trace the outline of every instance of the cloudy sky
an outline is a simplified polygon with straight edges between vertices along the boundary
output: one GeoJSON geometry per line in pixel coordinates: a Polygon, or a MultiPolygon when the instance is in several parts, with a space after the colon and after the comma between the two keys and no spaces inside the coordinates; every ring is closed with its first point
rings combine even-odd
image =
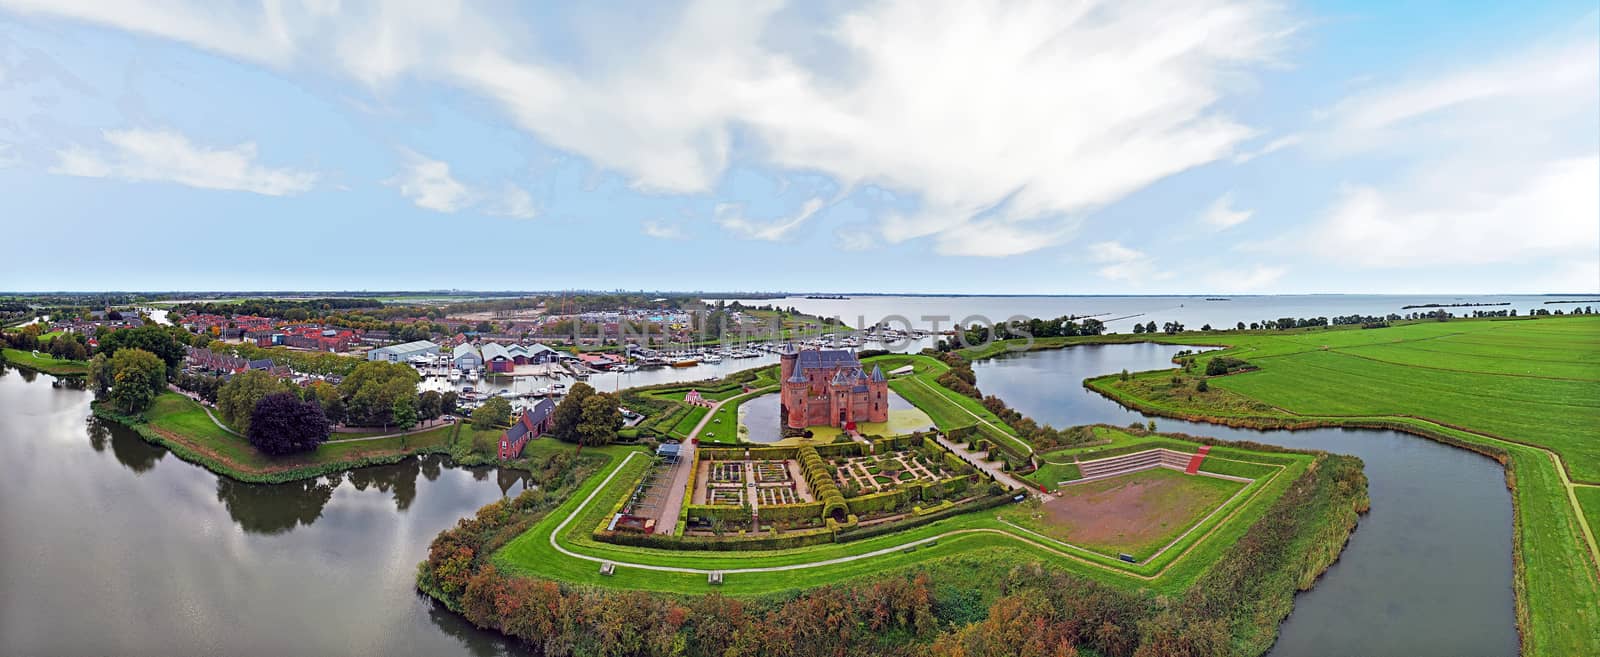
{"type": "Polygon", "coordinates": [[[5,227],[0,290],[119,289],[726,289],[984,293],[1577,292],[1600,290],[1600,16],[1589,2],[1270,3],[1185,0],[1170,2],[814,2],[569,3],[132,0],[0,0],[0,212],[5,227]]]}

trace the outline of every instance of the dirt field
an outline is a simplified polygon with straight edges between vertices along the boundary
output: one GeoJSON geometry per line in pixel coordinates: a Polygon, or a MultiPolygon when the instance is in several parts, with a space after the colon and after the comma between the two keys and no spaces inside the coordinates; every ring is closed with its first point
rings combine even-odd
{"type": "Polygon", "coordinates": [[[1058,498],[1043,506],[1034,518],[1037,529],[1058,539],[1115,556],[1125,552],[1142,559],[1158,550],[1232,496],[1245,484],[1211,477],[1186,475],[1172,470],[1157,468],[1110,479],[1063,487],[1058,498]]]}

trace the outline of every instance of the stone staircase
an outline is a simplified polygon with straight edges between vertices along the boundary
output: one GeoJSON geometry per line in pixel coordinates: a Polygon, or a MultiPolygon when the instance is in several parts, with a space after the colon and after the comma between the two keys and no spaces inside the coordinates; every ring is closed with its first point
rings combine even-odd
{"type": "Polygon", "coordinates": [[[1158,467],[1162,467],[1194,474],[1198,469],[1199,462],[1195,459],[1204,457],[1162,448],[1154,448],[1134,453],[1087,461],[1078,461],[1078,465],[1082,478],[1068,482],[1061,482],[1065,485],[1084,483],[1158,467]]]}

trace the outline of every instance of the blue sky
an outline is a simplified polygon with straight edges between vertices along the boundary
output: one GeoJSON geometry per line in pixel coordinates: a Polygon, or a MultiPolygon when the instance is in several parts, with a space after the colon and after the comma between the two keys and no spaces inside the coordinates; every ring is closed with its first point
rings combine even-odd
{"type": "Polygon", "coordinates": [[[981,2],[607,4],[282,2],[266,4],[139,0],[111,3],[0,0],[0,185],[7,247],[0,263],[0,290],[203,289],[669,289],[995,293],[1594,292],[1600,289],[1600,17],[1592,2],[1508,3],[981,2]]]}

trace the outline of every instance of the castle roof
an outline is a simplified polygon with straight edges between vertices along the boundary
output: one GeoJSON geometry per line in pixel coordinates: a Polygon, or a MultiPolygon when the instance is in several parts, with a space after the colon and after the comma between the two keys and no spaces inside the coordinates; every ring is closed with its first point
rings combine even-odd
{"type": "Polygon", "coordinates": [[[875,364],[871,376],[871,380],[874,382],[885,382],[886,378],[880,367],[875,364]]]}
{"type": "Polygon", "coordinates": [[[860,364],[855,354],[847,350],[814,350],[800,350],[796,365],[798,369],[832,368],[851,367],[859,368],[860,364]]]}
{"type": "Polygon", "coordinates": [[[796,368],[791,375],[786,381],[790,383],[806,383],[807,380],[800,368],[796,368]]]}

